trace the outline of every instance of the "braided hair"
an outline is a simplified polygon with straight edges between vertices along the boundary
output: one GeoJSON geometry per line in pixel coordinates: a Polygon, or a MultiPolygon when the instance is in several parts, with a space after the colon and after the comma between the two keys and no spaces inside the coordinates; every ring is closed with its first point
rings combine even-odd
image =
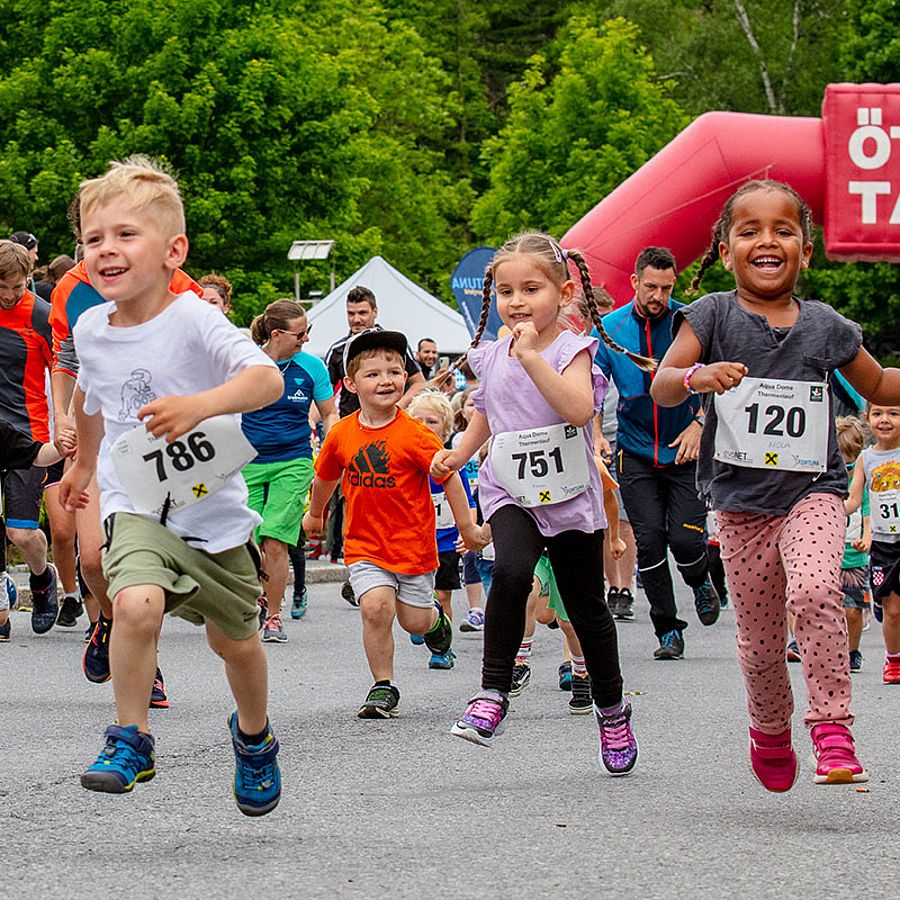
{"type": "Polygon", "coordinates": [[[732,225],[735,204],[740,198],[756,191],[780,191],[788,195],[797,203],[803,241],[808,244],[812,242],[812,216],[808,205],[794,188],[783,182],[768,179],[748,181],[734,192],[727,200],[720,215],[711,230],[711,241],[704,254],[697,274],[692,281],[690,291],[697,294],[703,274],[719,259],[719,244],[728,242],[728,236],[732,225]]]}
{"type": "MultiPolygon", "coordinates": [[[[626,350],[614,342],[603,328],[600,309],[591,281],[587,262],[579,250],[563,250],[557,241],[549,235],[538,232],[527,232],[515,236],[506,241],[495,254],[485,272],[481,315],[469,349],[478,345],[486,327],[489,315],[494,274],[498,266],[507,258],[515,254],[524,254],[536,257],[540,265],[559,285],[571,278],[568,261],[572,261],[578,271],[584,297],[585,308],[605,345],[615,352],[624,353],[644,371],[654,371],[657,364],[655,360],[626,350]]],[[[459,368],[467,358],[464,354],[454,364],[454,369],[459,368]]]]}

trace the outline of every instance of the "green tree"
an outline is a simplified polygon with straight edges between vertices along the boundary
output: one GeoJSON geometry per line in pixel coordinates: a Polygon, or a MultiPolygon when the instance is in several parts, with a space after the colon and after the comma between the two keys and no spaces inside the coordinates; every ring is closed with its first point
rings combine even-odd
{"type": "MultiPolygon", "coordinates": [[[[377,2],[337,0],[328,3],[230,0],[126,0],[84,0],[77,4],[28,0],[22,5],[6,2],[0,32],[0,112],[6,125],[0,153],[0,222],[5,227],[28,227],[39,233],[46,249],[71,250],[65,210],[81,179],[103,172],[109,160],[140,152],[162,159],[177,172],[184,197],[192,246],[189,267],[197,274],[213,267],[234,279],[239,295],[253,297],[252,308],[290,291],[292,278],[285,251],[293,238],[334,237],[338,275],[345,275],[375,252],[384,252],[412,277],[434,281],[454,257],[452,218],[468,188],[441,173],[439,148],[454,123],[446,76],[410,27],[389,26],[377,2]]],[[[302,277],[319,279],[304,287],[324,287],[325,271],[305,268],[302,277]]]]}
{"type": "Polygon", "coordinates": [[[511,86],[509,118],[497,136],[487,142],[484,153],[490,168],[490,188],[477,200],[472,217],[473,230],[488,241],[501,241],[516,230],[539,228],[560,235],[687,125],[687,117],[669,96],[668,84],[656,81],[652,60],[639,44],[636,26],[620,19],[599,25],[582,17],[568,22],[547,54],[533,57],[522,80],[511,86]]]}

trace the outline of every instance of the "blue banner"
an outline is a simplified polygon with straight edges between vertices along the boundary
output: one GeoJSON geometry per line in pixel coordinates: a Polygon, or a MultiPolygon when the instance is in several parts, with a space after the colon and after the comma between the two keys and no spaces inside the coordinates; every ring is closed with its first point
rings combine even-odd
{"type": "MultiPolygon", "coordinates": [[[[451,276],[451,289],[470,334],[474,335],[482,310],[484,277],[486,268],[496,252],[496,248],[486,247],[478,247],[465,255],[460,261],[451,276]]],[[[497,312],[496,297],[492,290],[491,310],[482,340],[495,340],[502,323],[497,312]]]]}

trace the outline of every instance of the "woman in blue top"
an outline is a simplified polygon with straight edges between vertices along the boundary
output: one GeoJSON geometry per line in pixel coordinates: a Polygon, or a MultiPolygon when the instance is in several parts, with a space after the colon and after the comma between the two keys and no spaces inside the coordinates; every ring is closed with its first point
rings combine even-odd
{"type": "Polygon", "coordinates": [[[327,432],[337,418],[328,372],[321,360],[300,350],[308,339],[309,327],[304,309],[293,300],[282,299],[270,304],[251,324],[252,339],[276,362],[284,377],[285,387],[282,397],[270,406],[242,416],[242,430],[259,455],[242,470],[249,494],[248,504],[264,518],[255,535],[262,553],[262,566],[268,578],[266,585],[267,605],[263,627],[263,640],[271,642],[287,641],[281,618],[281,605],[288,577],[288,547],[297,544],[306,496],[314,475],[309,420],[311,404],[316,404],[327,432]]]}

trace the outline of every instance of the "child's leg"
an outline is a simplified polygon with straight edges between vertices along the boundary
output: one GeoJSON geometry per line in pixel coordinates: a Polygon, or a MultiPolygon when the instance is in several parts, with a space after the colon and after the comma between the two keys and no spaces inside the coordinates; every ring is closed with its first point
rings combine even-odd
{"type": "Polygon", "coordinates": [[[44,493],[46,509],[50,525],[52,550],[54,563],[59,575],[63,592],[68,595],[76,594],[78,590],[75,566],[75,514],[64,509],[58,500],[59,490],[58,482],[45,489],[44,493]]]}
{"type": "Polygon", "coordinates": [[[224,660],[226,674],[238,709],[238,727],[246,736],[254,736],[264,731],[267,723],[268,683],[267,678],[267,658],[257,633],[244,640],[235,640],[227,637],[214,623],[206,621],[206,629],[208,645],[224,660]]]}
{"type": "Polygon", "coordinates": [[[452,621],[452,591],[448,590],[439,590],[435,589],[435,596],[438,602],[441,606],[448,619],[452,621]]]}
{"type": "Polygon", "coordinates": [[[772,735],[781,734],[789,727],[793,703],[785,653],[787,630],[785,610],[786,577],[777,545],[777,537],[784,518],[754,514],[717,511],[721,554],[726,573],[730,598],[736,614],[738,661],[744,677],[751,725],[754,729],[772,735]]]}
{"type": "Polygon", "coordinates": [[[287,582],[289,561],[286,544],[279,540],[267,536],[262,538],[260,549],[262,557],[262,567],[268,578],[265,589],[268,602],[268,612],[270,616],[280,615],[281,607],[287,582]]]}
{"type": "Polygon", "coordinates": [[[544,540],[534,520],[526,511],[509,504],[497,510],[490,518],[496,552],[491,587],[485,612],[482,688],[508,694],[512,683],[512,673],[516,655],[524,633],[527,599],[532,587],[534,569],[544,546],[544,540]]]}
{"type": "MultiPolygon", "coordinates": [[[[392,628],[397,606],[395,589],[382,584],[365,592],[359,599],[359,605],[363,629],[363,644],[370,670],[375,681],[393,680],[394,641],[392,628]]],[[[423,631],[427,630],[433,622],[437,610],[421,610],[430,619],[423,631]]]]}
{"type": "Polygon", "coordinates": [[[844,607],[844,613],[846,618],[848,634],[848,646],[850,651],[855,651],[859,649],[863,623],[862,609],[851,607],[844,607]]]}
{"type": "Polygon", "coordinates": [[[113,610],[116,624],[110,635],[109,655],[117,712],[117,724],[121,726],[136,725],[141,732],[148,732],[148,708],[157,662],[157,647],[165,606],[164,589],[155,585],[138,585],[120,590],[114,599],[113,610]]]}
{"type": "Polygon", "coordinates": [[[621,703],[623,683],[619,663],[617,636],[614,620],[604,599],[603,552],[603,531],[597,531],[590,534],[578,531],[567,531],[547,539],[547,548],[559,592],[567,614],[584,652],[587,670],[591,677],[592,697],[599,708],[613,708],[621,703]]]}
{"type": "Polygon", "coordinates": [[[900,654],[900,595],[893,592],[882,597],[883,615],[882,628],[886,651],[890,654],[900,654]]]}
{"type": "Polygon", "coordinates": [[[803,722],[810,728],[823,722],[852,726],[853,718],[850,712],[851,688],[846,618],[843,613],[843,595],[840,585],[840,565],[844,550],[846,519],[841,498],[831,494],[814,494],[806,497],[793,507],[784,521],[778,543],[787,579],[787,609],[796,615],[795,634],[800,651],[809,702],[803,722]]]}
{"type": "Polygon", "coordinates": [[[85,508],[76,510],[76,527],[78,539],[79,559],[82,576],[105,618],[109,619],[113,617],[112,604],[107,595],[108,582],[103,574],[101,564],[101,549],[105,541],[100,519],[99,491],[95,477],[88,488],[89,502],[85,508]]]}
{"type": "MultiPolygon", "coordinates": [[[[612,555],[610,541],[604,541],[604,572],[611,588],[632,590],[632,585],[637,555],[637,550],[633,531],[630,523],[627,519],[619,518],[619,536],[626,545],[626,551],[618,560],[612,555]]],[[[620,509],[624,511],[624,507],[620,505],[620,509]]]]}

